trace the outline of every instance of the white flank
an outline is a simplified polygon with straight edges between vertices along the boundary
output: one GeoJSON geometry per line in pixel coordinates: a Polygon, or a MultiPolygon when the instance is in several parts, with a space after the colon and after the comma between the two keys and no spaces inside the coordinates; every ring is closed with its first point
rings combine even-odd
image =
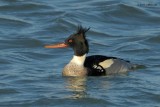
{"type": "Polygon", "coordinates": [[[70,62],[73,63],[78,64],[76,65],[83,66],[84,64],[84,62],[86,58],[86,54],[82,55],[84,56],[75,56],[75,54],[70,62]]]}
{"type": "Polygon", "coordinates": [[[103,68],[107,68],[111,66],[114,62],[112,59],[107,59],[109,60],[104,60],[104,61],[99,63],[99,66],[100,64],[103,68]]]}

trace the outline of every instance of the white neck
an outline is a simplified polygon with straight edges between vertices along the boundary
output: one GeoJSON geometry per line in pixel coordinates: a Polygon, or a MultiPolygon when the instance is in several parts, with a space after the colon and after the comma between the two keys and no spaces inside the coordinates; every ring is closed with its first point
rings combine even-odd
{"type": "Polygon", "coordinates": [[[76,65],[83,66],[84,64],[84,62],[86,58],[86,54],[82,55],[84,56],[76,56],[75,54],[70,62],[73,63],[78,64],[76,65]]]}

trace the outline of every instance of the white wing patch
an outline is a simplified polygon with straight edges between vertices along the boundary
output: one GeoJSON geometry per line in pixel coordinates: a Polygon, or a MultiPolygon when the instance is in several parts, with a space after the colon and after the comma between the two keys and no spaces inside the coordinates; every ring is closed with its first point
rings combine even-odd
{"type": "Polygon", "coordinates": [[[113,59],[107,59],[109,60],[104,60],[104,61],[99,63],[99,65],[100,65],[104,68],[108,68],[109,67],[114,63],[113,59]]]}

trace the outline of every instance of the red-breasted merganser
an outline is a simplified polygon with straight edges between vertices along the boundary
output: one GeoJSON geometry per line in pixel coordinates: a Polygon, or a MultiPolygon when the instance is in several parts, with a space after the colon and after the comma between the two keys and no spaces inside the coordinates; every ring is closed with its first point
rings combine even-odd
{"type": "Polygon", "coordinates": [[[74,53],[73,57],[69,63],[64,67],[62,74],[64,76],[99,76],[113,74],[120,73],[124,73],[133,69],[136,65],[122,59],[114,57],[110,57],[101,55],[95,55],[86,57],[86,55],[89,51],[89,47],[88,42],[86,38],[85,34],[89,29],[88,27],[87,29],[80,26],[79,25],[77,32],[71,35],[66,39],[64,43],[60,43],[51,45],[46,45],[45,48],[59,48],[70,47],[73,49],[74,53]]]}

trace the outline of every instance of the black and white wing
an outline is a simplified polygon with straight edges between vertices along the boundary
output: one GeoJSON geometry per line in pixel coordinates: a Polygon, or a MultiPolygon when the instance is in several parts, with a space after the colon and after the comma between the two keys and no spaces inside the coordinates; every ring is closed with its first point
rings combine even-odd
{"type": "Polygon", "coordinates": [[[131,69],[133,65],[128,61],[125,61],[125,60],[114,57],[110,57],[99,55],[94,55],[92,56],[88,56],[85,61],[84,66],[88,68],[89,69],[89,73],[88,75],[96,76],[100,76],[105,75],[118,73],[122,72],[126,72],[130,70],[131,69]]]}

